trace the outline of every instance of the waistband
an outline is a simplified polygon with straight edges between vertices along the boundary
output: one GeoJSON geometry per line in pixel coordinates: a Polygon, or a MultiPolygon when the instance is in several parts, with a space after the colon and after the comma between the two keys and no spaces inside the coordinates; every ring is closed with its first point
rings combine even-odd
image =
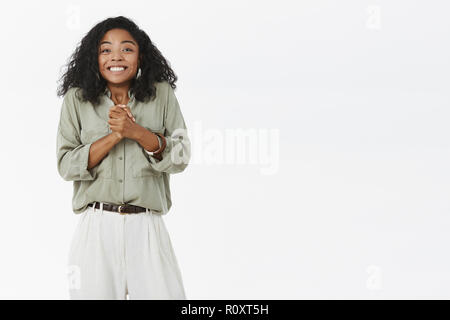
{"type": "Polygon", "coordinates": [[[147,208],[133,205],[129,204],[119,204],[105,203],[96,201],[87,205],[90,207],[92,207],[96,209],[102,209],[108,211],[116,212],[122,215],[129,214],[135,214],[150,211],[147,208]]]}

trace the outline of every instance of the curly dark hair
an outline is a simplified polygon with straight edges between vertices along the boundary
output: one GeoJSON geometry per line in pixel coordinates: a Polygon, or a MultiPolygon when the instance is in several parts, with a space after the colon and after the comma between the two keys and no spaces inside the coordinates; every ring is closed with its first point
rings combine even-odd
{"type": "Polygon", "coordinates": [[[106,88],[107,81],[99,74],[98,57],[98,53],[99,43],[105,33],[112,29],[117,28],[127,30],[137,42],[139,47],[141,75],[138,79],[134,78],[130,85],[130,90],[135,96],[136,100],[143,102],[147,101],[153,98],[156,91],[155,82],[168,81],[172,88],[176,88],[177,75],[175,75],[168,62],[152,42],[146,32],[142,30],[130,19],[123,16],[118,16],[101,21],[90,30],[83,38],[75,50],[66,66],[66,70],[59,80],[60,84],[57,91],[57,96],[64,96],[69,89],[73,87],[78,87],[82,89],[82,99],[96,105],[100,102],[100,96],[106,88]]]}

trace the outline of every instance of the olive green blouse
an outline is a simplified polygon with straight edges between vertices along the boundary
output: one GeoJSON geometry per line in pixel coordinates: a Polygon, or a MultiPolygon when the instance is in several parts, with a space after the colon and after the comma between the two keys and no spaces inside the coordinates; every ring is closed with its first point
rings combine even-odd
{"type": "Polygon", "coordinates": [[[65,181],[73,181],[73,189],[72,206],[74,214],[80,214],[86,209],[89,203],[96,201],[118,204],[130,204],[144,207],[155,211],[160,214],[166,214],[172,205],[169,181],[171,174],[182,172],[187,166],[190,159],[191,148],[186,126],[179,104],[173,89],[167,81],[155,83],[156,91],[156,97],[145,103],[137,101],[132,93],[128,90],[129,101],[128,105],[138,124],[151,131],[162,133],[166,138],[167,145],[162,154],[162,160],[158,160],[147,153],[145,149],[134,140],[128,138],[124,138],[112,148],[106,156],[93,168],[87,169],[90,145],[97,140],[112,132],[109,127],[109,109],[115,104],[111,99],[111,93],[107,87],[101,98],[100,104],[95,106],[90,103],[81,101],[81,88],[70,88],[64,96],[60,113],[60,119],[57,132],[57,168],[60,175],[65,181]]]}

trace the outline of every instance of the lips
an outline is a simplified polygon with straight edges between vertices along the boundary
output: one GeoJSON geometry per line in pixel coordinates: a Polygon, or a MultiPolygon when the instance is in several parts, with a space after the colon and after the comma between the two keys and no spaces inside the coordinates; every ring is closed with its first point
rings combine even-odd
{"type": "Polygon", "coordinates": [[[108,70],[112,72],[121,72],[127,69],[128,67],[120,65],[116,65],[118,66],[111,66],[107,67],[108,70]]]}

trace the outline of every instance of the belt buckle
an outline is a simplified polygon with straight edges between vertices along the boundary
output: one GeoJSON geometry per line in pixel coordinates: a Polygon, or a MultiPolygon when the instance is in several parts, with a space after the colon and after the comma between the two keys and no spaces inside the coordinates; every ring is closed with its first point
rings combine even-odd
{"type": "Polygon", "coordinates": [[[125,205],[119,205],[118,211],[120,215],[124,215],[128,213],[125,212],[121,212],[121,208],[125,205]]]}

